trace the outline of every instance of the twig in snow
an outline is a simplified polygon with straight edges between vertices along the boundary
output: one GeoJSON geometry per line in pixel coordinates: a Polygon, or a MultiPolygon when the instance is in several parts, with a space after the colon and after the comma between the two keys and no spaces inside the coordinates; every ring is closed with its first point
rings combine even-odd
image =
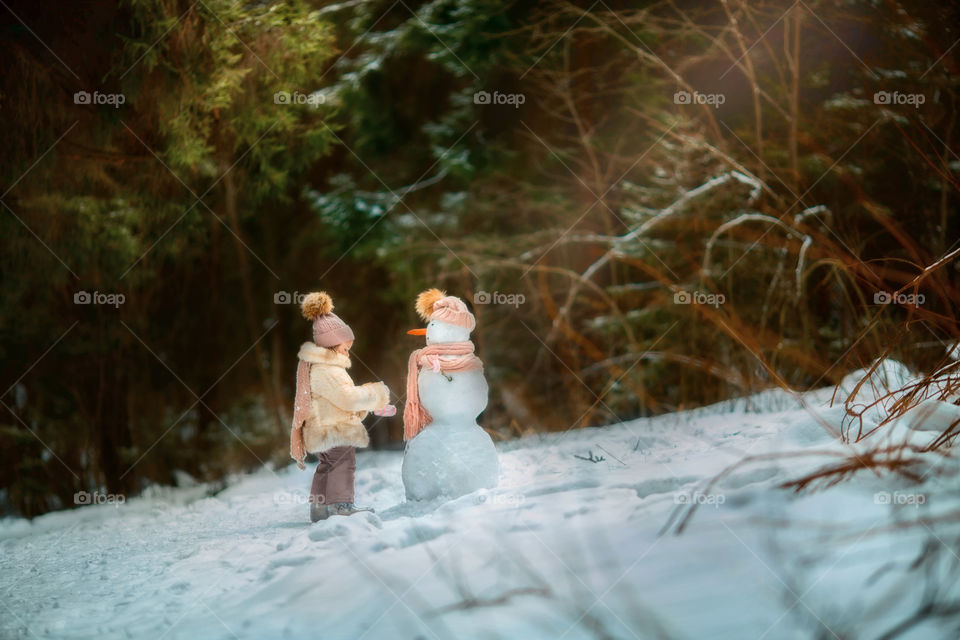
{"type": "Polygon", "coordinates": [[[576,458],[594,463],[597,463],[605,460],[605,458],[600,456],[594,456],[592,450],[588,451],[588,456],[585,457],[575,454],[572,455],[576,458]]]}

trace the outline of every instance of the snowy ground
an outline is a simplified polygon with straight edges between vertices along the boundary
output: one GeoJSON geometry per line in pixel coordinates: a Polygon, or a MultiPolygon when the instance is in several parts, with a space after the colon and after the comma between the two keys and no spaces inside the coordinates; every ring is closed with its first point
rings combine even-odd
{"type": "MultiPolygon", "coordinates": [[[[405,504],[400,479],[401,453],[368,451],[358,456],[357,496],[378,511],[309,525],[304,499],[311,475],[292,466],[248,475],[212,497],[204,486],[158,490],[119,506],[95,506],[0,524],[0,637],[7,638],[530,638],[880,638],[903,622],[901,638],[960,638],[959,487],[951,458],[930,469],[920,486],[865,471],[829,490],[796,494],[777,485],[830,462],[831,452],[853,451],[785,393],[767,392],[741,403],[652,419],[510,442],[499,447],[502,469],[499,489],[430,505],[405,504]],[[732,471],[708,491],[713,476],[747,456],[761,457],[732,471]],[[682,534],[675,531],[690,501],[700,505],[682,534]],[[774,452],[818,453],[787,458],[763,458],[774,452]],[[907,624],[919,610],[922,622],[907,624]],[[897,526],[921,518],[920,526],[897,526]]],[[[829,390],[805,395],[806,402],[828,427],[838,428],[842,410],[823,406],[829,390]]],[[[895,426],[889,439],[928,441],[935,433],[916,429],[920,420],[895,426]]]]}

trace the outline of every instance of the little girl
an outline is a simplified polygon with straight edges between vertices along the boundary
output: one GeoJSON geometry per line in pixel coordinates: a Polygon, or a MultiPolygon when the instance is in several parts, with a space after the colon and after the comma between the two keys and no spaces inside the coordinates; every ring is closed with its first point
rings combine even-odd
{"type": "Polygon", "coordinates": [[[354,506],[355,448],[369,446],[369,436],[361,420],[371,411],[378,415],[394,415],[397,411],[389,402],[389,391],[382,381],[355,386],[346,370],[351,366],[349,351],[354,341],[354,335],[350,327],[334,314],[331,296],[324,292],[316,292],[305,296],[301,306],[303,317],[313,322],[313,342],[306,342],[300,347],[294,414],[291,436],[291,455],[301,469],[305,468],[303,460],[307,452],[318,453],[320,460],[312,481],[310,500],[310,516],[313,523],[333,515],[350,515],[359,511],[373,511],[369,508],[354,506]]]}

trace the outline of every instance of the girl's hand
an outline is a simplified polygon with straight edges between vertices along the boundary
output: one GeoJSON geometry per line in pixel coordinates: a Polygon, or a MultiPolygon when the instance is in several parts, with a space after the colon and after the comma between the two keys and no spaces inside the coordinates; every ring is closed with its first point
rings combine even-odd
{"type": "Polygon", "coordinates": [[[396,415],[397,411],[396,407],[391,404],[387,404],[381,409],[373,411],[373,414],[378,416],[385,417],[391,417],[396,415]]]}

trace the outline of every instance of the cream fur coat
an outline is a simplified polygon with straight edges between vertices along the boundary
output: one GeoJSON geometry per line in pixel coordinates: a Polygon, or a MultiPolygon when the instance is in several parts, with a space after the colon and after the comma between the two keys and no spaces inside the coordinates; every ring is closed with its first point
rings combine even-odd
{"type": "Polygon", "coordinates": [[[361,421],[369,411],[381,409],[389,403],[389,391],[382,382],[367,383],[356,387],[346,370],[352,365],[349,357],[307,341],[302,345],[298,354],[300,360],[311,364],[310,381],[313,405],[311,415],[302,428],[305,450],[314,453],[321,452],[337,446],[347,445],[366,448],[369,444],[369,435],[361,421]]]}

